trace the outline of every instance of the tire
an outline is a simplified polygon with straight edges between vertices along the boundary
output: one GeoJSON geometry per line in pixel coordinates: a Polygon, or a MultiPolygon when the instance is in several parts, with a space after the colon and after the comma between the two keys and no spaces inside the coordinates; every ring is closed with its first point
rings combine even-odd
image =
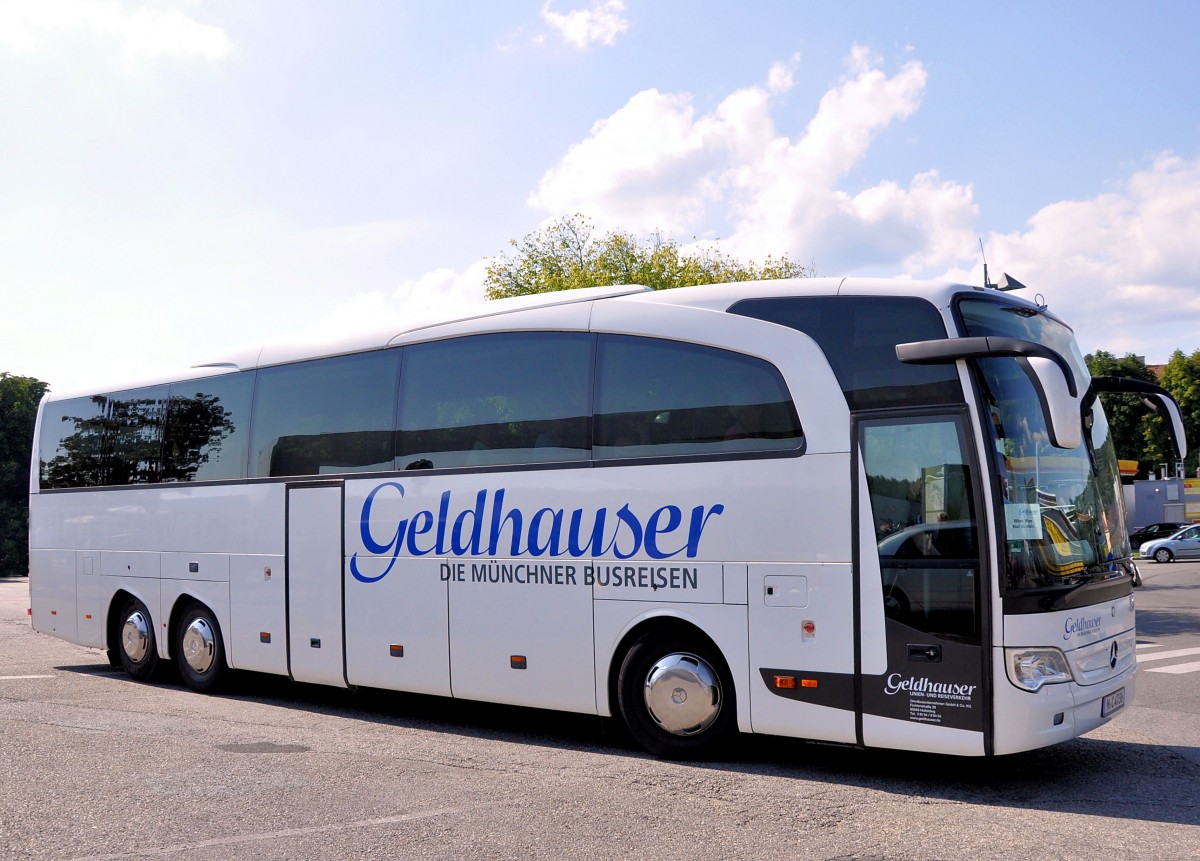
{"type": "Polygon", "coordinates": [[[1159,563],[1165,563],[1173,561],[1174,557],[1172,552],[1167,547],[1157,548],[1154,554],[1155,561],[1159,563]]]}
{"type": "Polygon", "coordinates": [[[729,740],[736,728],[736,713],[733,681],[725,662],[718,650],[697,636],[663,631],[651,631],[640,637],[626,653],[618,677],[617,689],[619,713],[634,739],[651,754],[668,759],[693,759],[712,754],[729,740]]]}
{"type": "Polygon", "coordinates": [[[216,691],[223,683],[228,674],[219,624],[211,610],[199,603],[192,603],[185,609],[174,632],[173,651],[177,667],[184,684],[193,691],[208,693],[216,691]]]}
{"type": "Polygon", "coordinates": [[[120,664],[129,676],[136,680],[146,682],[151,681],[156,677],[159,663],[153,620],[146,606],[139,599],[130,597],[126,602],[119,617],[118,639],[116,648],[120,664]]]}

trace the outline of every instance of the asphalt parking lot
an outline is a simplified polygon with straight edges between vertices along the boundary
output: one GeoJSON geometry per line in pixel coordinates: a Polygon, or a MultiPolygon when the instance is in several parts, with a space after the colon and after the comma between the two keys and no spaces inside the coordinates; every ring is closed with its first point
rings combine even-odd
{"type": "MultiPolygon", "coordinates": [[[[140,685],[110,668],[102,654],[31,632],[25,580],[0,580],[0,792],[0,856],[6,859],[253,858],[384,858],[843,859],[1050,858],[1088,856],[1152,859],[1194,858],[1200,841],[1200,673],[1149,673],[1152,666],[1183,666],[1188,657],[1148,663],[1139,681],[1139,699],[1118,719],[1087,737],[1043,751],[986,761],[828,747],[762,737],[743,738],[725,761],[705,764],[666,763],[647,757],[596,718],[371,691],[343,691],[295,684],[279,678],[243,673],[221,697],[195,695],[175,683],[140,685]]],[[[1149,565],[1138,598],[1150,651],[1177,652],[1200,646],[1199,564],[1149,565]]]]}

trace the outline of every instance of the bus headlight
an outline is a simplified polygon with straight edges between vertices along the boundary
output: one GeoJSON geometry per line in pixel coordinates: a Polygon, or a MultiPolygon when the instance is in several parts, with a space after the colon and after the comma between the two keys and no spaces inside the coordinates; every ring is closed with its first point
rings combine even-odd
{"type": "Polygon", "coordinates": [[[1057,648],[1023,649],[1010,649],[1006,649],[1006,666],[1009,679],[1016,687],[1032,692],[1039,690],[1043,685],[1068,682],[1073,681],[1073,676],[1064,653],[1057,648]]]}

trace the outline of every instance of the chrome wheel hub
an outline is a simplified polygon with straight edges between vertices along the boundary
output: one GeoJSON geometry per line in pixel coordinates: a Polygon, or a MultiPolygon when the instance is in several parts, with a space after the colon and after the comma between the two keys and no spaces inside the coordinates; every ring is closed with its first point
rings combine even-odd
{"type": "Polygon", "coordinates": [[[710,727],[719,715],[722,705],[722,696],[719,678],[711,666],[695,655],[675,652],[660,659],[647,675],[644,692],[645,703],[650,714],[662,729],[675,735],[688,736],[697,734],[710,727]]]}
{"type": "Polygon", "coordinates": [[[181,645],[184,657],[188,665],[196,672],[202,674],[207,672],[212,667],[215,657],[215,636],[212,628],[204,618],[197,618],[190,623],[183,633],[181,645]]]}
{"type": "Polygon", "coordinates": [[[125,654],[135,663],[139,663],[146,657],[149,641],[149,628],[148,621],[143,613],[139,610],[130,614],[123,625],[121,637],[122,648],[125,654]]]}

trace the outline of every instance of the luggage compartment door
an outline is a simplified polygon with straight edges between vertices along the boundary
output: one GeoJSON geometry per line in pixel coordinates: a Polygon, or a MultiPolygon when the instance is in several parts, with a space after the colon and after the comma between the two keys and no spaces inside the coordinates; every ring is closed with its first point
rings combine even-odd
{"type": "Polygon", "coordinates": [[[289,484],[287,490],[286,517],[287,542],[286,547],[288,657],[289,674],[294,680],[347,687],[344,658],[343,511],[344,485],[338,481],[289,484]]]}

